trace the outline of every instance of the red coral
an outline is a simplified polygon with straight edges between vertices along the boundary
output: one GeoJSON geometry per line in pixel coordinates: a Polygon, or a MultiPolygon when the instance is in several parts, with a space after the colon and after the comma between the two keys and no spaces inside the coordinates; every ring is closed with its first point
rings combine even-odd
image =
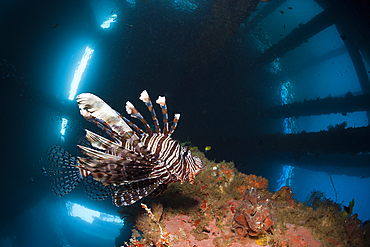
{"type": "Polygon", "coordinates": [[[254,236],[266,233],[272,230],[272,226],[276,223],[275,218],[276,218],[272,210],[272,207],[269,199],[264,199],[260,198],[260,193],[253,186],[250,190],[246,190],[244,196],[243,200],[241,204],[237,210],[234,216],[232,224],[232,230],[236,232],[239,236],[243,237],[247,235],[254,236]]]}
{"type": "Polygon", "coordinates": [[[314,247],[318,247],[322,245],[320,241],[316,240],[312,235],[310,231],[304,227],[300,226],[301,227],[297,227],[289,223],[286,225],[288,229],[285,235],[285,236],[292,245],[292,246],[299,247],[307,247],[305,246],[314,247]]]}
{"type": "Polygon", "coordinates": [[[293,208],[297,208],[297,205],[295,201],[292,197],[292,191],[290,187],[288,186],[284,186],[272,196],[272,199],[281,199],[287,202],[288,207],[293,208]]]}
{"type": "Polygon", "coordinates": [[[237,186],[234,188],[242,194],[243,194],[246,189],[250,190],[253,187],[260,190],[266,190],[268,186],[268,180],[260,176],[258,177],[255,175],[244,175],[244,177],[246,185],[237,186]]]}
{"type": "Polygon", "coordinates": [[[352,241],[356,239],[362,239],[363,237],[364,231],[361,227],[361,222],[358,218],[357,220],[358,214],[356,213],[350,217],[346,222],[346,228],[348,235],[348,239],[352,241]]]}
{"type": "Polygon", "coordinates": [[[329,237],[328,239],[327,237],[327,243],[328,241],[331,245],[332,244],[336,246],[340,245],[340,243],[338,241],[331,237],[329,237]]]}
{"type": "Polygon", "coordinates": [[[194,223],[194,225],[196,228],[199,223],[200,223],[201,219],[197,219],[194,223]]]}

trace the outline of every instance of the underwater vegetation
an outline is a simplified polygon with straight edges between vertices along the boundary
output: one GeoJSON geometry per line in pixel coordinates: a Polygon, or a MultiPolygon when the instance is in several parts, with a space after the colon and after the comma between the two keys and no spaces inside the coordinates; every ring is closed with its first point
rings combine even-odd
{"type": "Polygon", "coordinates": [[[316,210],[318,206],[322,204],[326,201],[325,194],[321,191],[316,190],[312,190],[307,197],[308,198],[305,202],[306,205],[310,207],[311,207],[316,210]]]}
{"type": "Polygon", "coordinates": [[[196,147],[190,147],[192,153],[200,158],[205,165],[205,169],[195,178],[193,184],[187,183],[179,183],[171,184],[166,192],[159,197],[151,198],[144,198],[141,205],[137,204],[122,208],[118,211],[122,217],[131,220],[134,224],[131,241],[123,245],[132,247],[155,246],[187,247],[216,246],[230,246],[234,247],[243,246],[366,246],[365,240],[369,241],[368,233],[354,214],[351,218],[342,216],[342,206],[326,198],[321,191],[313,191],[309,194],[305,203],[295,201],[291,188],[285,186],[275,193],[268,190],[268,180],[260,176],[243,174],[237,170],[232,162],[222,162],[216,163],[207,159],[204,154],[196,147]]]}
{"type": "Polygon", "coordinates": [[[348,207],[346,206],[343,207],[343,211],[342,213],[344,217],[351,216],[353,212],[353,208],[355,203],[355,201],[353,198],[350,202],[348,207]]]}

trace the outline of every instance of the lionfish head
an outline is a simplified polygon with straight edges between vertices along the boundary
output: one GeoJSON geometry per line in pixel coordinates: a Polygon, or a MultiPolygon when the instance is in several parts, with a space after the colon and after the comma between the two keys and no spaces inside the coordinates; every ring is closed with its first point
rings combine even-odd
{"type": "Polygon", "coordinates": [[[193,156],[193,159],[196,165],[197,169],[195,175],[195,176],[199,174],[201,171],[205,169],[205,167],[203,163],[199,157],[197,156],[193,156]]]}
{"type": "Polygon", "coordinates": [[[190,150],[189,147],[183,147],[181,151],[181,156],[182,162],[181,162],[184,166],[188,168],[184,179],[183,177],[182,181],[188,181],[188,180],[192,183],[196,175],[198,175],[205,167],[203,163],[199,157],[195,156],[192,155],[190,150]]]}

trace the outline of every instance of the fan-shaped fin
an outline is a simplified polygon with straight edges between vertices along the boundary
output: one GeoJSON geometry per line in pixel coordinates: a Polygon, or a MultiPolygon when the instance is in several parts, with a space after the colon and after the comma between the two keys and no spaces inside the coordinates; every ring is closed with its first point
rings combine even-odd
{"type": "Polygon", "coordinates": [[[101,129],[110,136],[114,139],[117,140],[117,139],[121,139],[119,135],[115,132],[112,129],[107,123],[102,120],[95,117],[91,115],[87,116],[84,116],[86,117],[84,118],[90,122],[94,123],[97,127],[101,129]]]}
{"type": "Polygon", "coordinates": [[[77,154],[82,154],[82,150],[77,146],[79,145],[84,146],[92,148],[92,146],[90,142],[86,139],[86,135],[82,134],[77,137],[76,142],[75,150],[77,154]]]}
{"type": "Polygon", "coordinates": [[[164,193],[167,189],[168,188],[168,184],[160,184],[157,189],[156,189],[149,195],[152,197],[156,197],[161,195],[164,194],[164,193]]]}
{"type": "Polygon", "coordinates": [[[152,178],[153,164],[145,160],[141,160],[133,161],[125,160],[119,164],[117,163],[110,163],[103,160],[96,160],[88,158],[79,158],[79,165],[84,169],[90,172],[91,175],[94,179],[103,183],[103,185],[118,184],[116,185],[127,183],[137,182],[150,179],[152,178]]]}
{"type": "Polygon", "coordinates": [[[120,149],[120,147],[118,144],[111,141],[95,133],[88,130],[86,130],[86,138],[91,144],[94,147],[101,150],[106,150],[112,148],[115,150],[120,149]]]}
{"type": "Polygon", "coordinates": [[[107,197],[116,187],[112,185],[105,186],[100,182],[95,180],[90,176],[87,177],[87,178],[83,180],[83,187],[86,195],[90,198],[95,201],[101,201],[106,199],[107,197]]]}
{"type": "Polygon", "coordinates": [[[113,203],[118,207],[131,205],[144,197],[148,196],[150,194],[156,189],[158,188],[160,184],[159,184],[157,179],[155,178],[151,178],[153,179],[149,179],[142,181],[121,185],[118,190],[113,193],[112,194],[113,203]]]}
{"type": "Polygon", "coordinates": [[[119,115],[127,124],[139,134],[141,135],[145,133],[144,131],[135,124],[129,120],[125,117],[121,115],[119,115]]]}
{"type": "Polygon", "coordinates": [[[88,175],[88,173],[81,173],[78,167],[77,159],[66,151],[60,147],[55,145],[51,147],[47,150],[47,158],[49,165],[49,175],[51,178],[51,189],[55,195],[62,196],[72,191],[83,178],[83,177],[88,175]]]}
{"type": "Polygon", "coordinates": [[[97,150],[82,146],[79,145],[78,147],[82,149],[85,155],[86,155],[96,160],[104,160],[106,163],[109,162],[113,163],[120,162],[124,159],[123,158],[119,156],[110,154],[97,150]]]}
{"type": "Polygon", "coordinates": [[[130,116],[139,120],[143,123],[146,129],[148,135],[151,136],[153,135],[153,131],[151,130],[150,126],[147,122],[142,115],[129,100],[128,102],[127,100],[126,105],[126,112],[131,115],[130,116]]]}
{"type": "Polygon", "coordinates": [[[91,115],[106,122],[112,129],[112,130],[118,134],[122,137],[126,136],[128,132],[132,132],[131,128],[120,118],[116,111],[111,108],[111,107],[98,97],[92,94],[88,93],[82,93],[76,97],[80,110],[81,115],[87,118],[91,115]]]}

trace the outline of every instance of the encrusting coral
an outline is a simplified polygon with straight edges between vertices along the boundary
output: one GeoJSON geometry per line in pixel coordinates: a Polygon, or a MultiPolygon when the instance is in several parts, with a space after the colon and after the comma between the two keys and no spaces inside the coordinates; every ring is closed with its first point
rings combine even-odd
{"type": "Polygon", "coordinates": [[[362,229],[361,224],[362,223],[358,218],[357,220],[358,214],[356,213],[350,217],[346,222],[346,230],[348,234],[348,239],[355,242],[361,241],[361,240],[363,237],[364,233],[364,229],[362,229]]]}
{"type": "Polygon", "coordinates": [[[252,236],[256,236],[267,233],[271,232],[275,223],[275,216],[272,210],[271,200],[267,198],[261,198],[258,190],[253,187],[249,190],[246,190],[243,200],[241,204],[237,210],[234,216],[232,224],[232,230],[236,232],[239,236],[244,237],[247,235],[252,236]]]}
{"type": "MultiPolygon", "coordinates": [[[[152,246],[170,247],[183,247],[222,246],[238,247],[247,246],[331,246],[362,246],[362,239],[357,238],[356,243],[348,239],[349,235],[346,230],[346,223],[341,214],[341,208],[331,201],[322,197],[315,204],[315,209],[302,203],[297,204],[293,198],[292,190],[285,186],[275,193],[268,191],[268,183],[267,179],[254,175],[245,175],[236,170],[232,162],[224,162],[216,163],[207,159],[196,147],[192,147],[191,151],[200,158],[206,166],[205,170],[196,177],[193,184],[185,183],[171,184],[166,192],[159,197],[143,199],[141,206],[136,204],[136,217],[132,238],[125,246],[136,247],[152,246]]],[[[119,211],[124,219],[130,208],[119,211]]],[[[314,194],[310,201],[314,200],[314,194]]]]}

